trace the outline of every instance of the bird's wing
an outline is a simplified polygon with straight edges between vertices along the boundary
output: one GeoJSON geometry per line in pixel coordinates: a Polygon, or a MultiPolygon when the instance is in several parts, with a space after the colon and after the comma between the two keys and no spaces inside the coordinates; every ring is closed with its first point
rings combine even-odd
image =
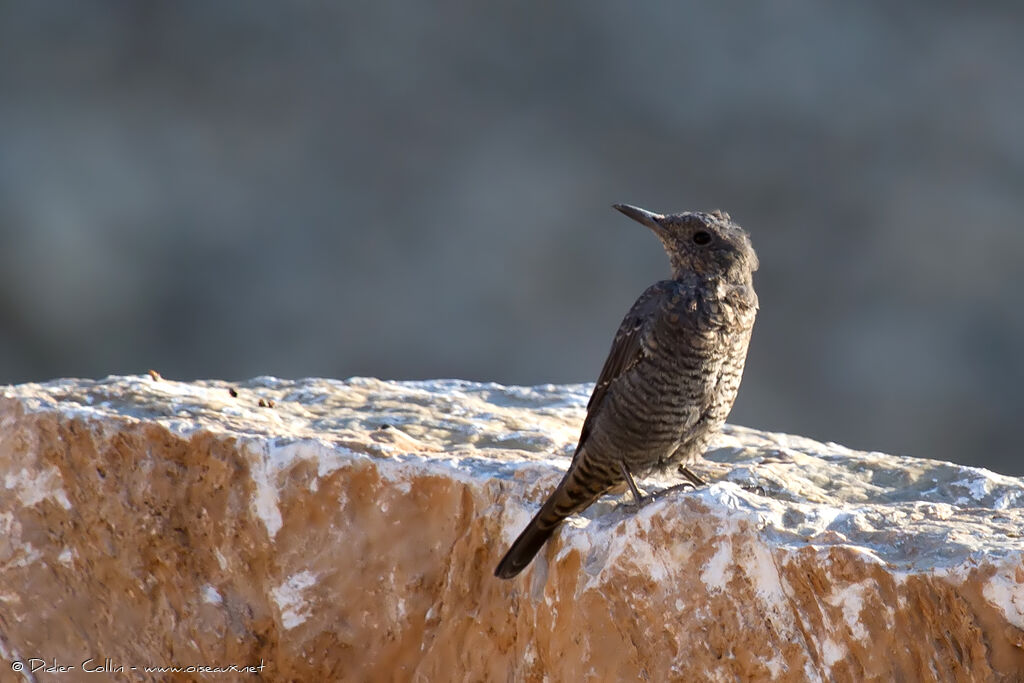
{"type": "Polygon", "coordinates": [[[582,429],[577,451],[582,447],[589,435],[592,422],[598,412],[609,387],[612,383],[640,362],[645,357],[646,351],[645,341],[652,329],[656,311],[674,294],[671,281],[661,281],[651,286],[641,294],[623,320],[615,336],[609,353],[587,406],[587,415],[582,429]]]}

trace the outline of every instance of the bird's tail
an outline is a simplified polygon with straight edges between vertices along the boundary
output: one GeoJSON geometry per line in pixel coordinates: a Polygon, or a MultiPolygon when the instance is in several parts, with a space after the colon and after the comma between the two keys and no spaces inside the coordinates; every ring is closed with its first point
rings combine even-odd
{"type": "Polygon", "coordinates": [[[509,579],[519,574],[532,560],[543,545],[550,537],[561,522],[563,518],[550,518],[543,507],[521,533],[499,563],[495,571],[495,576],[504,579],[509,579]]]}
{"type": "Polygon", "coordinates": [[[586,468],[577,467],[578,458],[574,462],[562,481],[514,542],[496,568],[495,576],[504,579],[512,578],[521,572],[532,560],[540,549],[566,517],[587,507],[608,490],[613,483],[607,476],[597,478],[586,468]]]}

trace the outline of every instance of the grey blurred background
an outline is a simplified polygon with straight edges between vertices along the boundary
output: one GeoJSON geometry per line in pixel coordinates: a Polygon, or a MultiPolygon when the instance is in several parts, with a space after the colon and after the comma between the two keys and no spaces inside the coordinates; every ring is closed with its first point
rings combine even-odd
{"type": "Polygon", "coordinates": [[[1024,212],[1024,6],[929,1],[845,3],[471,3],[91,2],[0,2],[0,382],[159,371],[170,378],[245,378],[256,375],[412,378],[453,377],[524,384],[594,380],[617,324],[638,293],[669,270],[654,236],[609,208],[612,202],[635,203],[658,211],[723,208],[750,231],[763,263],[756,280],[762,306],[733,422],[879,450],[973,463],[1016,475],[1024,471],[1017,445],[1022,383],[1024,212]]]}

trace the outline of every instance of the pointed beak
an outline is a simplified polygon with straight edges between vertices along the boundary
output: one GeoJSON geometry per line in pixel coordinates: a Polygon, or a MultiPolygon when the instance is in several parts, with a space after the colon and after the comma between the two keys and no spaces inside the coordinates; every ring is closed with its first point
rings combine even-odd
{"type": "Polygon", "coordinates": [[[613,204],[614,208],[630,218],[650,228],[660,234],[663,230],[659,221],[665,217],[663,215],[654,213],[638,207],[624,204],[613,204]]]}

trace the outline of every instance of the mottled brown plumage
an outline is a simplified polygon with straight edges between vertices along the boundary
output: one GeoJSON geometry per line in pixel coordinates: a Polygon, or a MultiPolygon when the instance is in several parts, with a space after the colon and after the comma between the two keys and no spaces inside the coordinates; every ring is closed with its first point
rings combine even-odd
{"type": "Polygon", "coordinates": [[[759,263],[746,233],[723,212],[689,212],[662,216],[629,205],[615,205],[616,209],[652,229],[662,242],[672,266],[672,279],[657,282],[642,293],[621,324],[590,399],[577,448],[566,475],[500,562],[495,573],[499,578],[511,578],[524,569],[565,517],[585,509],[603,494],[625,482],[637,493],[632,478],[677,466],[697,484],[701,480],[684,468],[701,456],[711,436],[721,428],[733,404],[741,379],[749,340],[758,304],[751,278],[759,263]]]}

